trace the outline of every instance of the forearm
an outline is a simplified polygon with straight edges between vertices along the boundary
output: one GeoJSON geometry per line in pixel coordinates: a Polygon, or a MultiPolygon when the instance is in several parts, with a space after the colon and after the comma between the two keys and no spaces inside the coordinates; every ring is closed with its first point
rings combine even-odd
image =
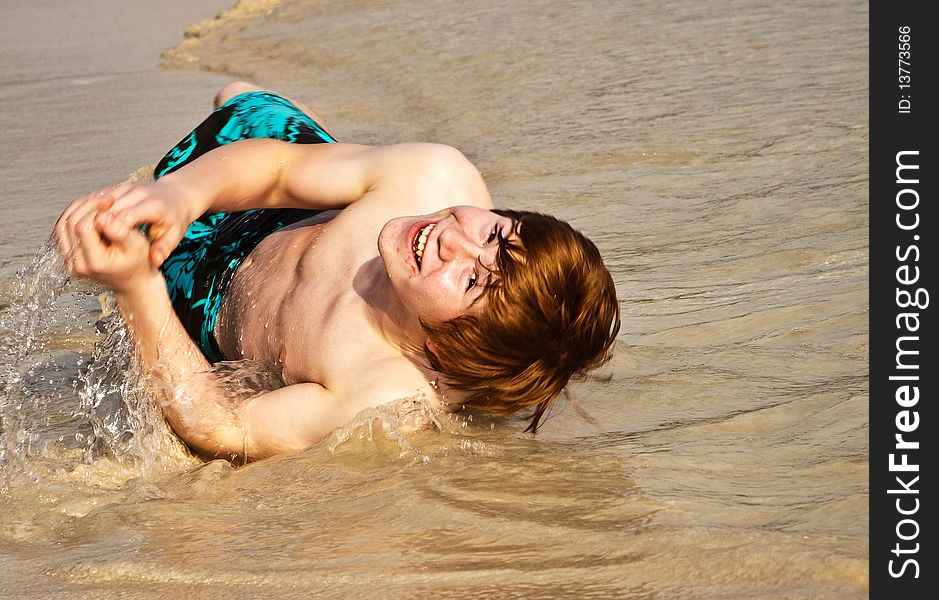
{"type": "Polygon", "coordinates": [[[191,222],[207,211],[238,210],[268,207],[272,202],[272,196],[280,175],[280,168],[277,144],[270,144],[271,140],[246,140],[220,147],[209,152],[176,171],[164,176],[155,183],[157,187],[172,187],[174,191],[185,196],[191,222]]]}
{"type": "Polygon", "coordinates": [[[228,399],[211,371],[211,366],[187,333],[173,310],[164,282],[158,271],[154,270],[122,291],[115,291],[115,297],[133,338],[142,372],[153,384],[154,391],[160,399],[165,418],[180,438],[201,455],[232,457],[245,455],[245,438],[240,413],[244,406],[244,399],[228,399]]]}
{"type": "Polygon", "coordinates": [[[153,265],[161,265],[183,237],[187,227],[207,211],[235,211],[270,208],[294,208],[320,210],[342,209],[369,194],[412,208],[424,206],[427,213],[439,209],[440,197],[450,198],[454,204],[492,205],[480,174],[460,152],[448,146],[415,143],[376,147],[339,143],[299,144],[267,139],[250,139],[231,143],[212,150],[188,164],[148,185],[123,184],[99,193],[94,199],[106,206],[96,224],[112,237],[124,237],[137,226],[147,223],[150,242],[149,256],[153,265]],[[424,198],[423,205],[415,198],[424,198]]]}

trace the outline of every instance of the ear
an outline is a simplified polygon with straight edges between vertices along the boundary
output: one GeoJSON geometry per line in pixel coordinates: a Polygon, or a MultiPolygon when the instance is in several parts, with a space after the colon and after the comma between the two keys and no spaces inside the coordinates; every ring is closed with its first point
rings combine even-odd
{"type": "Polygon", "coordinates": [[[437,357],[437,349],[433,341],[428,337],[425,341],[425,348],[427,352],[427,358],[428,362],[433,369],[439,372],[442,368],[437,357]]]}

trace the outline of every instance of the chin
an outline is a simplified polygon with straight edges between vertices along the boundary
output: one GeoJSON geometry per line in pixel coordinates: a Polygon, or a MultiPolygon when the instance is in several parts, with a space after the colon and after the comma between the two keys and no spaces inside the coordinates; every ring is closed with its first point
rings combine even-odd
{"type": "Polygon", "coordinates": [[[399,228],[397,227],[394,219],[388,222],[384,225],[379,234],[377,241],[378,252],[382,259],[387,264],[388,259],[395,253],[395,246],[394,242],[395,238],[394,231],[399,228]]]}
{"type": "Polygon", "coordinates": [[[393,280],[399,279],[403,277],[409,277],[412,275],[410,266],[402,255],[398,241],[401,237],[400,230],[401,228],[396,219],[388,222],[382,229],[378,236],[377,245],[378,254],[383,263],[386,274],[393,280]]]}

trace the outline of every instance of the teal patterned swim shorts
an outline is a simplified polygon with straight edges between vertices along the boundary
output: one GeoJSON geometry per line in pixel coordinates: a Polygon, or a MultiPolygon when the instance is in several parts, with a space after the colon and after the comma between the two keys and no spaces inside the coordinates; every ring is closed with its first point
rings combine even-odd
{"type": "MultiPolygon", "coordinates": [[[[219,309],[238,266],[265,237],[281,228],[317,214],[316,210],[294,209],[256,209],[236,212],[206,213],[190,225],[179,244],[164,262],[161,268],[174,309],[189,334],[211,363],[225,359],[213,334],[219,309]]],[[[249,92],[236,96],[220,107],[164,156],[153,173],[157,179],[184,166],[210,150],[235,141],[252,138],[268,138],[303,144],[336,142],[336,140],[306,114],[284,98],[269,92],[249,92]]]]}

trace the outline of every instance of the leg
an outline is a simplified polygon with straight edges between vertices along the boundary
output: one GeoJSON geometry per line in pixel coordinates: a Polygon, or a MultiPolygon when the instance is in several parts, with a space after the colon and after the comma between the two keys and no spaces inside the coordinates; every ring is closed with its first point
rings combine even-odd
{"type": "Polygon", "coordinates": [[[293,98],[243,81],[236,81],[223,86],[216,95],[213,102],[213,108],[216,110],[228,102],[234,97],[247,92],[267,92],[276,94],[287,100],[306,114],[322,127],[326,132],[331,134],[326,126],[325,121],[322,117],[308,105],[293,98]]]}
{"type": "Polygon", "coordinates": [[[255,85],[241,81],[236,81],[226,85],[219,90],[213,101],[213,110],[216,110],[236,96],[246,92],[255,91],[272,91],[270,90],[265,90],[255,85]]]}
{"type": "Polygon", "coordinates": [[[284,97],[243,82],[237,82],[222,89],[216,97],[216,101],[229,98],[164,156],[153,172],[156,179],[184,166],[209,151],[227,143],[250,138],[268,138],[297,143],[325,143],[337,141],[308,113],[284,97]]]}

